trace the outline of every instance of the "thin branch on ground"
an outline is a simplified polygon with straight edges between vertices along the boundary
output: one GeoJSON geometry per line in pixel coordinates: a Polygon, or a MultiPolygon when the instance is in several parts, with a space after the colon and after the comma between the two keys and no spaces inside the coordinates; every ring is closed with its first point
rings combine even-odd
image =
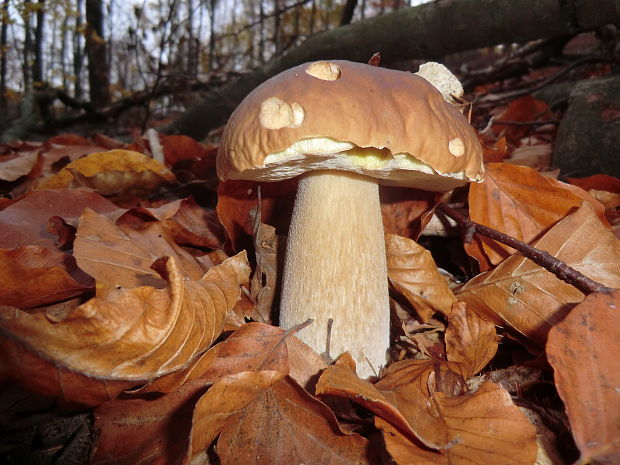
{"type": "Polygon", "coordinates": [[[568,73],[575,68],[588,64],[606,62],[610,61],[607,56],[600,54],[594,54],[580,58],[569,64],[558,72],[536,84],[518,90],[506,92],[502,94],[492,92],[477,99],[477,106],[494,105],[542,90],[545,87],[551,84],[568,73]]]}
{"type": "Polygon", "coordinates": [[[519,126],[543,126],[548,124],[555,125],[559,125],[561,120],[551,119],[550,120],[538,121],[523,121],[501,120],[493,120],[492,124],[502,125],[519,126]]]}
{"type": "Polygon", "coordinates": [[[513,237],[478,223],[472,221],[456,209],[444,203],[440,203],[436,209],[440,211],[457,222],[464,229],[466,242],[470,242],[474,233],[482,235],[513,248],[538,265],[553,273],[560,279],[572,285],[586,295],[596,292],[605,293],[610,293],[612,289],[589,278],[562,261],[545,251],[531,246],[513,237]]]}

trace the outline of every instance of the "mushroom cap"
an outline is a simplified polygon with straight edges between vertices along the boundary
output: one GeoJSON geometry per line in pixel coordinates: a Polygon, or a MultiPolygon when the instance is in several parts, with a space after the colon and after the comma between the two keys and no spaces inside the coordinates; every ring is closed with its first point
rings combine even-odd
{"type": "Polygon", "coordinates": [[[332,60],[302,64],[272,77],[249,94],[232,114],[222,136],[217,159],[217,169],[220,179],[246,179],[262,181],[275,181],[290,178],[311,170],[342,170],[356,172],[377,178],[381,184],[412,187],[436,191],[446,191],[470,181],[481,181],[484,173],[482,151],[478,138],[466,119],[457,108],[444,100],[440,91],[423,78],[411,73],[340,60],[332,60]]]}

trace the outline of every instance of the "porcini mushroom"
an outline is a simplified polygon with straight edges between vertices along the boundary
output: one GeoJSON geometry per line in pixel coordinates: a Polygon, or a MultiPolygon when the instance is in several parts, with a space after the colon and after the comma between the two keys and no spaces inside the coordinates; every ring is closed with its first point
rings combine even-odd
{"type": "Polygon", "coordinates": [[[348,350],[358,364],[360,376],[371,376],[385,363],[389,340],[389,301],[384,239],[378,185],[408,186],[433,191],[447,191],[471,181],[481,181],[483,174],[482,151],[476,135],[466,119],[455,106],[448,103],[456,78],[443,76],[437,81],[449,83],[444,94],[426,80],[438,70],[427,68],[425,78],[406,72],[390,70],[352,62],[336,60],[308,63],[292,68],[266,81],[247,96],[231,116],[223,134],[218,154],[217,168],[220,179],[248,179],[260,181],[274,181],[300,176],[287,244],[280,311],[280,325],[289,328],[311,318],[315,321],[300,331],[298,336],[321,354],[329,347],[332,357],[348,350]]]}

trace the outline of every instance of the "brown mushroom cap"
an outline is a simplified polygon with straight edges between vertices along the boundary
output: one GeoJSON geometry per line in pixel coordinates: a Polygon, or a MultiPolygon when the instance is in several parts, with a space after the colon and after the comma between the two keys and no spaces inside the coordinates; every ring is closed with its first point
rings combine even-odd
{"type": "Polygon", "coordinates": [[[221,179],[247,179],[273,181],[289,178],[310,170],[348,170],[378,178],[380,183],[439,191],[449,190],[470,181],[481,181],[484,172],[481,147],[477,137],[467,120],[458,109],[445,101],[439,91],[424,79],[411,73],[386,69],[342,60],[303,63],[268,80],[248,95],[231,116],[222,138],[218,154],[217,171],[221,179]]]}

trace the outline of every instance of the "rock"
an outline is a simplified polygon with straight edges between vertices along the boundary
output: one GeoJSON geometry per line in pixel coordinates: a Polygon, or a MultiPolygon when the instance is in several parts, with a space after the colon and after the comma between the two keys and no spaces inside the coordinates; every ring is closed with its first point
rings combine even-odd
{"type": "Polygon", "coordinates": [[[553,156],[553,164],[559,167],[563,176],[580,177],[596,174],[606,174],[620,178],[620,76],[610,76],[577,83],[571,93],[568,108],[563,117],[557,135],[553,156]]]}

